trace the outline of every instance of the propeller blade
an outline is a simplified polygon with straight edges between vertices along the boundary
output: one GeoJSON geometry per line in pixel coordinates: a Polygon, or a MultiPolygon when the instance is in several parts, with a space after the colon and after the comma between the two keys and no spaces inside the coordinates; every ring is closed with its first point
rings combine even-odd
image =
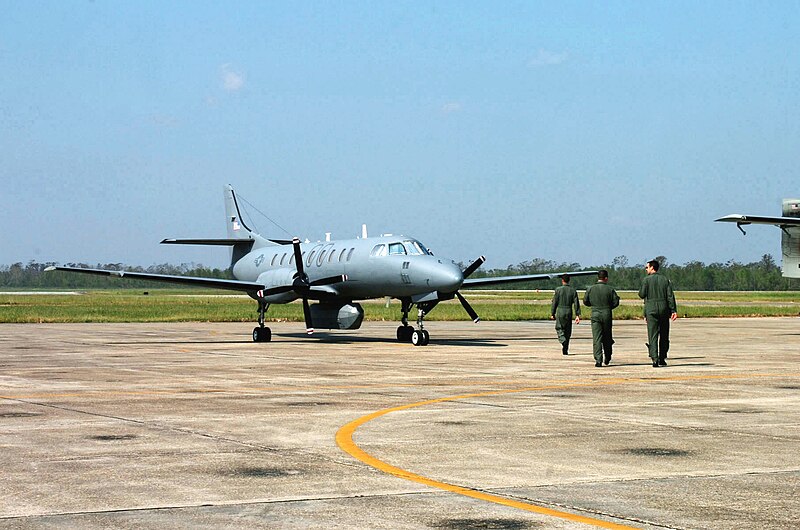
{"type": "Polygon", "coordinates": [[[307,298],[302,298],[304,317],[306,326],[306,330],[309,335],[313,334],[314,330],[311,315],[310,307],[307,298]]]}
{"type": "Polygon", "coordinates": [[[317,286],[328,285],[342,282],[347,281],[348,278],[347,275],[339,275],[315,280],[310,283],[310,286],[317,286]]]}
{"type": "Polygon", "coordinates": [[[478,323],[480,320],[480,318],[471,306],[463,296],[458,292],[455,293],[464,309],[472,319],[474,323],[478,323]]]}
{"type": "Polygon", "coordinates": [[[480,256],[477,260],[464,270],[463,276],[466,279],[473,273],[484,263],[486,259],[484,256],[480,256]]]}
{"type": "Polygon", "coordinates": [[[294,285],[288,286],[281,286],[267,289],[263,289],[260,293],[260,297],[265,297],[273,295],[285,293],[294,290],[294,285]]]}
{"type": "Polygon", "coordinates": [[[293,248],[296,268],[298,273],[298,277],[302,278],[304,275],[304,271],[302,258],[302,254],[300,246],[300,242],[299,238],[295,237],[292,241],[293,248]]]}

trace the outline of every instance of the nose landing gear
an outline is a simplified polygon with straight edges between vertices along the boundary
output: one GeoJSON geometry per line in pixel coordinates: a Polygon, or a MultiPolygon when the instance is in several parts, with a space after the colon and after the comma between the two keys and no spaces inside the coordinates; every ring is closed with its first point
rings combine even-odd
{"type": "Polygon", "coordinates": [[[408,316],[410,311],[414,304],[408,299],[402,299],[402,312],[403,314],[401,319],[402,325],[397,328],[397,339],[401,342],[410,342],[416,346],[424,346],[429,344],[430,338],[429,332],[423,328],[423,324],[424,316],[433,308],[421,305],[418,307],[417,330],[408,324],[408,316]]]}

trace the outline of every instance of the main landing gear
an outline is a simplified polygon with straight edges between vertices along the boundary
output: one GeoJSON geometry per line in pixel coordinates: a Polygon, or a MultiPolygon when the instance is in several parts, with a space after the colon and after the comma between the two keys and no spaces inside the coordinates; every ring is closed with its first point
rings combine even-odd
{"type": "Polygon", "coordinates": [[[259,326],[254,328],[252,336],[254,342],[267,342],[271,341],[271,328],[264,326],[265,314],[269,304],[259,300],[259,306],[258,311],[259,315],[258,322],[259,326]]]}
{"type": "Polygon", "coordinates": [[[429,332],[423,328],[423,320],[425,315],[430,309],[428,308],[418,307],[417,329],[408,324],[408,316],[413,304],[408,299],[402,300],[402,309],[403,315],[401,319],[402,325],[397,328],[397,340],[401,342],[410,342],[416,346],[423,346],[428,345],[430,338],[429,332]]]}

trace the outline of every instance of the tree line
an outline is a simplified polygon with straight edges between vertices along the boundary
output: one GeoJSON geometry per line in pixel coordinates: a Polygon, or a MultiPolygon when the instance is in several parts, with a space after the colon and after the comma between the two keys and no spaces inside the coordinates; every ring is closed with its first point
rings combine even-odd
{"type": "MultiPolygon", "coordinates": [[[[770,254],[764,254],[759,262],[743,263],[732,260],[725,263],[716,262],[708,264],[698,261],[692,261],[681,265],[671,264],[665,256],[655,258],[662,264],[660,272],[664,274],[672,281],[674,289],[686,291],[789,291],[800,290],[800,279],[782,277],[780,267],[770,254]]],[[[475,273],[472,277],[482,277],[546,273],[554,271],[581,271],[605,269],[609,271],[609,283],[619,290],[638,290],[645,275],[644,269],[645,263],[630,264],[627,256],[618,256],[608,264],[584,267],[577,263],[562,263],[537,258],[503,269],[496,269],[475,273]]],[[[515,288],[526,289],[551,289],[561,284],[559,279],[518,284],[514,284],[515,288]]],[[[576,288],[581,289],[597,281],[594,276],[573,278],[570,283],[576,288]]]]}
{"type": "MultiPolygon", "coordinates": [[[[662,264],[661,271],[669,277],[676,290],[717,291],[777,291],[800,290],[800,279],[782,277],[779,266],[770,254],[764,254],[759,262],[741,263],[732,260],[725,263],[705,264],[696,260],[681,265],[671,264],[663,255],[657,258],[662,264]]],[[[80,289],[151,288],[168,286],[172,288],[191,288],[175,284],[156,284],[148,281],[54,271],[45,273],[45,268],[59,264],[54,262],[40,263],[31,261],[26,264],[20,263],[0,266],[0,288],[25,289],[80,289]]],[[[475,272],[472,277],[484,277],[548,273],[556,271],[579,271],[607,269],[610,275],[610,282],[617,290],[638,290],[644,275],[644,263],[631,265],[626,256],[618,256],[609,264],[584,267],[577,263],[563,263],[537,258],[504,268],[475,272]]],[[[120,263],[97,264],[69,263],[66,266],[205,277],[228,279],[233,278],[228,269],[210,268],[196,263],[186,263],[179,265],[161,264],[148,267],[126,266],[120,263]]],[[[540,289],[551,289],[561,284],[559,279],[498,286],[497,288],[540,289]]],[[[580,289],[596,281],[594,277],[575,277],[571,285],[580,289]]]]}

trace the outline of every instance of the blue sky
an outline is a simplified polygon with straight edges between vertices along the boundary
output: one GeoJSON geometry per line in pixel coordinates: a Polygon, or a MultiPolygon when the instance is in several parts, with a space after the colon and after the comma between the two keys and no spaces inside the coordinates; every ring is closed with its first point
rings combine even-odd
{"type": "Polygon", "coordinates": [[[401,233],[419,238],[440,255],[467,262],[484,253],[489,269],[538,258],[600,266],[623,254],[634,264],[662,254],[674,263],[756,261],[765,253],[780,256],[779,230],[753,226],[745,238],[732,226],[711,221],[730,212],[779,215],[781,198],[800,196],[800,4],[796,2],[252,2],[96,2],[1,1],[0,34],[0,264],[33,261],[144,264],[193,262],[224,267],[228,253],[223,249],[157,245],[163,237],[224,237],[222,187],[228,183],[289,233],[256,215],[256,225],[267,237],[344,238],[356,236],[365,222],[371,234],[401,233]]]}

